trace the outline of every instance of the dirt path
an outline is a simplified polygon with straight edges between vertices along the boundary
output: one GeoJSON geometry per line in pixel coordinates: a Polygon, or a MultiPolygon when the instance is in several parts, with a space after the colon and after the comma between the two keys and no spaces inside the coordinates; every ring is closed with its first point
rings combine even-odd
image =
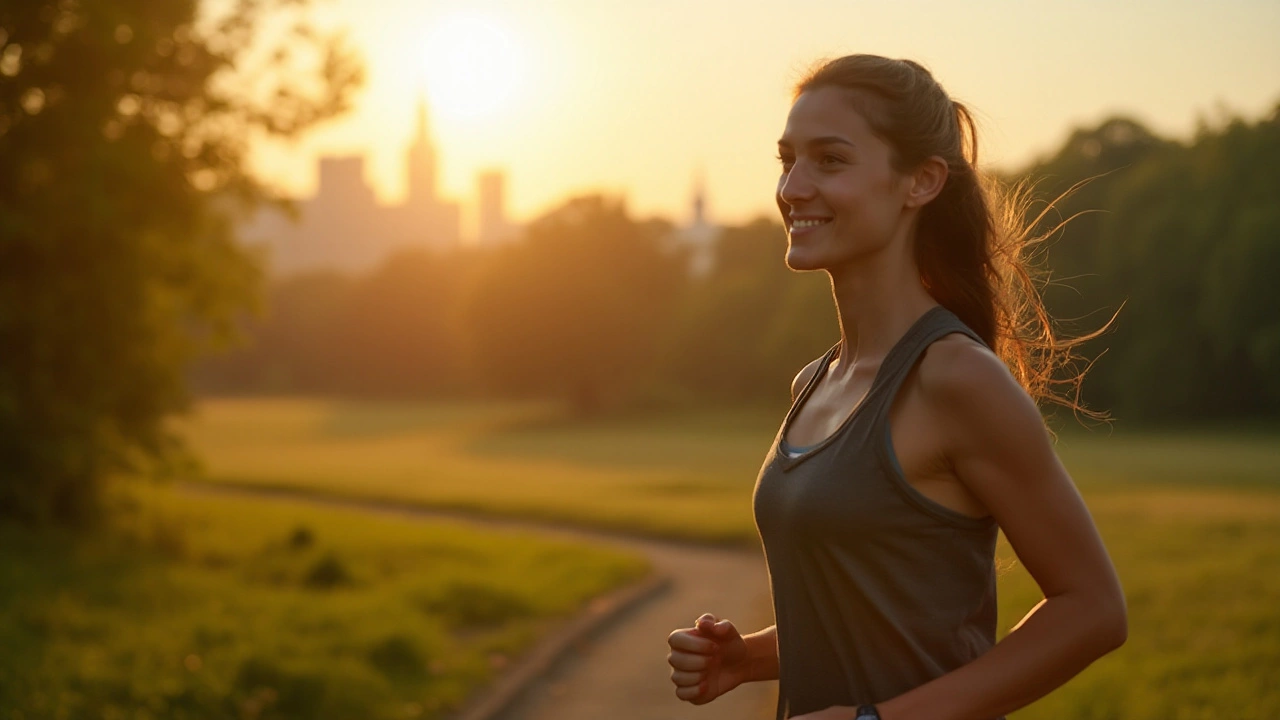
{"type": "Polygon", "coordinates": [[[491,519],[391,504],[304,494],[188,484],[181,489],[186,492],[263,496],[427,519],[450,519],[497,530],[533,530],[547,535],[611,546],[646,555],[657,573],[669,579],[668,590],[616,616],[573,648],[536,680],[496,720],[674,720],[699,719],[766,720],[773,717],[775,690],[773,682],[744,686],[710,704],[699,708],[677,700],[668,676],[666,637],[672,629],[689,626],[702,612],[713,612],[751,631],[770,621],[770,606],[766,572],[759,553],[629,537],[518,521],[491,519]]]}

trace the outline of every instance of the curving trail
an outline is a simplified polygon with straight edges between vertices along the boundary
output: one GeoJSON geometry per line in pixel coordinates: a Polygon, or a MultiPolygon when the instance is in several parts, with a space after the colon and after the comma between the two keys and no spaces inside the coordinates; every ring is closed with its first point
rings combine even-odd
{"type": "Polygon", "coordinates": [[[183,484],[183,492],[263,496],[427,519],[450,519],[497,530],[531,530],[551,536],[609,545],[647,556],[657,574],[668,581],[664,590],[611,616],[537,673],[498,714],[466,714],[491,720],[635,720],[768,720],[774,717],[775,683],[759,683],[743,686],[712,703],[698,707],[676,700],[668,675],[666,636],[675,628],[688,626],[704,611],[734,620],[746,633],[772,621],[766,569],[759,553],[571,529],[539,523],[494,519],[387,503],[292,492],[236,488],[202,484],[183,484]]]}

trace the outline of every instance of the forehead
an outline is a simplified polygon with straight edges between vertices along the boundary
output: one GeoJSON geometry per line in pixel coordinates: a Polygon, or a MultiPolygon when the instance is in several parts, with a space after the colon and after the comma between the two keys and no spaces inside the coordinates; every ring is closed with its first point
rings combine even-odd
{"type": "Polygon", "coordinates": [[[859,146],[875,141],[881,142],[863,112],[874,101],[860,93],[842,88],[825,87],[806,91],[797,97],[788,115],[780,143],[797,146],[819,137],[842,137],[859,146]]]}

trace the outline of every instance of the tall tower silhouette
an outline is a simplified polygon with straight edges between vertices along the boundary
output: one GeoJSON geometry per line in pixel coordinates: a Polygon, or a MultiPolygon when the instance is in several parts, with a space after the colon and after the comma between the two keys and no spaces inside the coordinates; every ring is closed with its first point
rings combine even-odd
{"type": "Polygon", "coordinates": [[[690,224],[677,232],[677,238],[688,247],[690,262],[690,272],[695,275],[705,275],[712,270],[715,260],[715,247],[720,228],[711,223],[707,216],[707,195],[705,173],[700,167],[695,174],[691,202],[692,215],[690,224]]]}
{"type": "Polygon", "coordinates": [[[417,131],[407,158],[408,200],[411,206],[426,207],[434,204],[436,197],[436,174],[437,156],[430,137],[425,97],[420,96],[417,111],[417,131]]]}
{"type": "Polygon", "coordinates": [[[706,205],[705,174],[700,168],[695,175],[692,205],[693,211],[692,224],[695,226],[703,226],[707,224],[705,215],[706,205]]]}

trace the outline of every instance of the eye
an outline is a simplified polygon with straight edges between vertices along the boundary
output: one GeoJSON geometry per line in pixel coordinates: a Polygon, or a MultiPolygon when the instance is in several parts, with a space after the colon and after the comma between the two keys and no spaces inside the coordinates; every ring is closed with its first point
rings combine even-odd
{"type": "Polygon", "coordinates": [[[789,169],[794,163],[794,158],[786,157],[780,154],[775,157],[781,164],[784,170],[789,169]]]}
{"type": "Polygon", "coordinates": [[[827,165],[837,163],[843,163],[844,159],[838,155],[830,154],[824,154],[821,159],[821,164],[827,165]]]}

